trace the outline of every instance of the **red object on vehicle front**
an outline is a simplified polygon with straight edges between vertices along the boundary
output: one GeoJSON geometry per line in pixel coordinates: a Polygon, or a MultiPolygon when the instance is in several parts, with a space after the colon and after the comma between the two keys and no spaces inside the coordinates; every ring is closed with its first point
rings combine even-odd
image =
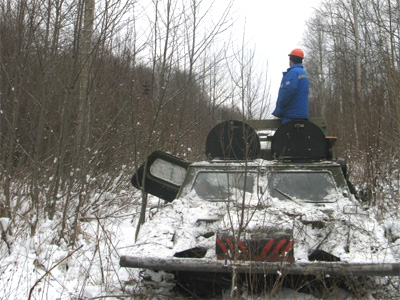
{"type": "Polygon", "coordinates": [[[221,260],[228,259],[236,259],[249,261],[278,261],[293,262],[295,261],[293,247],[294,241],[292,237],[285,235],[277,237],[264,238],[260,239],[242,240],[235,242],[235,239],[231,236],[217,235],[216,240],[216,249],[217,259],[221,260]]]}

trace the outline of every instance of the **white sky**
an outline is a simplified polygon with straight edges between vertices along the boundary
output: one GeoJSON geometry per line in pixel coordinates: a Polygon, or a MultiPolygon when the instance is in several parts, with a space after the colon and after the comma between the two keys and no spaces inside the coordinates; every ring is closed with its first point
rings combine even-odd
{"type": "MultiPolygon", "coordinates": [[[[323,0],[284,0],[280,1],[268,0],[235,0],[235,6],[242,19],[234,24],[239,28],[235,31],[243,33],[244,21],[246,21],[246,35],[249,42],[249,47],[254,47],[256,52],[256,58],[259,65],[264,67],[268,61],[268,75],[271,82],[271,90],[272,104],[276,99],[282,74],[288,67],[288,54],[294,48],[302,48],[302,37],[305,30],[305,22],[312,16],[313,8],[317,8],[319,4],[323,0]]],[[[305,62],[307,59],[307,53],[305,53],[305,62]]]]}
{"type": "MultiPolygon", "coordinates": [[[[302,40],[303,34],[306,28],[305,23],[312,15],[314,10],[324,0],[234,0],[234,5],[231,11],[231,17],[235,20],[233,30],[235,34],[234,38],[237,42],[237,46],[241,47],[244,29],[247,43],[247,48],[255,50],[255,55],[256,63],[260,71],[266,74],[268,62],[268,78],[271,83],[271,104],[274,106],[283,72],[289,67],[288,53],[293,49],[298,47],[302,48],[302,40]]],[[[203,12],[211,5],[215,14],[212,19],[217,20],[231,0],[205,0],[202,4],[203,12]]],[[[149,8],[153,11],[154,7],[150,0],[140,0],[140,4],[144,9],[149,8]]],[[[307,62],[307,53],[305,53],[305,62],[307,62]]],[[[149,26],[145,23],[146,28],[149,26]]]]}

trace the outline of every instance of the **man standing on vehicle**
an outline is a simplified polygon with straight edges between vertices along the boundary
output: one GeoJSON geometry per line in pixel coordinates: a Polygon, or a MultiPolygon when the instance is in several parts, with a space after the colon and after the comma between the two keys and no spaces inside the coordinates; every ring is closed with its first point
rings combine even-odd
{"type": "Polygon", "coordinates": [[[277,117],[282,119],[282,124],[293,120],[306,120],[309,118],[308,105],[309,83],[308,77],[306,72],[303,68],[302,62],[304,58],[304,52],[300,49],[296,47],[289,55],[289,67],[286,72],[283,72],[283,76],[280,87],[276,104],[276,107],[272,114],[277,117]]]}

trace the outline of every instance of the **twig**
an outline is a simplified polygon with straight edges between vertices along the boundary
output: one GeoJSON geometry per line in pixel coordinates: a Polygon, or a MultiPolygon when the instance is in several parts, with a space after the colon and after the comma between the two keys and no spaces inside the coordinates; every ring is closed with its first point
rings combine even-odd
{"type": "Polygon", "coordinates": [[[31,288],[29,293],[28,300],[30,300],[32,296],[32,294],[36,286],[49,274],[50,274],[53,269],[54,269],[64,261],[68,258],[70,257],[76,252],[84,246],[82,245],[73,251],[69,252],[67,256],[60,260],[55,264],[40,277],[31,288]]]}
{"type": "Polygon", "coordinates": [[[100,299],[113,298],[119,298],[132,297],[136,295],[131,295],[121,294],[119,295],[113,295],[99,296],[90,298],[90,300],[100,299]]]}

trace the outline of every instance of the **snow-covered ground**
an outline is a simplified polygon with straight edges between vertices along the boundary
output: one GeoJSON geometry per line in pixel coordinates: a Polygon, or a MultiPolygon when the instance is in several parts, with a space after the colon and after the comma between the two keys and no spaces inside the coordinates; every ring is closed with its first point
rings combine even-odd
{"type": "MultiPolygon", "coordinates": [[[[132,196],[133,192],[122,191],[118,194],[110,195],[107,197],[124,198],[131,197],[129,201],[132,205],[124,211],[113,214],[113,210],[119,211],[120,207],[110,207],[91,216],[80,223],[80,233],[74,247],[68,246],[65,241],[57,242],[61,220],[57,217],[53,220],[40,221],[36,235],[31,237],[28,228],[21,227],[13,229],[14,237],[8,237],[11,246],[9,250],[4,241],[0,241],[0,299],[91,299],[95,297],[126,294],[125,287],[129,282],[134,287],[138,271],[119,267],[119,253],[126,247],[132,246],[134,239],[137,211],[140,207],[132,196]]],[[[3,218],[0,222],[1,228],[8,226],[8,220],[3,218]]]]}
{"type": "MultiPolygon", "coordinates": [[[[56,243],[61,219],[47,220],[41,221],[35,236],[31,237],[28,228],[15,228],[13,237],[9,237],[10,249],[2,240],[0,250],[0,299],[105,299],[130,299],[145,299],[158,298],[149,296],[151,292],[143,289],[140,281],[139,270],[119,267],[119,255],[128,252],[134,243],[135,229],[140,208],[138,196],[134,196],[133,190],[124,190],[107,197],[122,198],[131,204],[121,213],[120,207],[115,207],[115,215],[112,207],[108,206],[103,209],[97,209],[97,213],[81,221],[80,226],[80,234],[74,247],[68,246],[66,242],[56,243]]],[[[242,295],[242,299],[248,298],[261,299],[318,299],[310,295],[301,293],[288,289],[281,289],[273,295],[242,295]]],[[[393,246],[399,246],[400,226],[398,221],[392,218],[385,221],[386,225],[391,228],[393,246]]],[[[357,299],[344,290],[336,290],[327,299],[357,299]]],[[[0,219],[0,228],[5,229],[9,224],[7,219],[0,219]]],[[[396,290],[396,286],[391,286],[393,300],[400,295],[396,290]]],[[[150,197],[149,207],[158,204],[158,199],[150,197]]],[[[375,299],[372,292],[365,295],[363,299],[375,299]]],[[[386,283],[393,284],[390,279],[386,283]]]]}

